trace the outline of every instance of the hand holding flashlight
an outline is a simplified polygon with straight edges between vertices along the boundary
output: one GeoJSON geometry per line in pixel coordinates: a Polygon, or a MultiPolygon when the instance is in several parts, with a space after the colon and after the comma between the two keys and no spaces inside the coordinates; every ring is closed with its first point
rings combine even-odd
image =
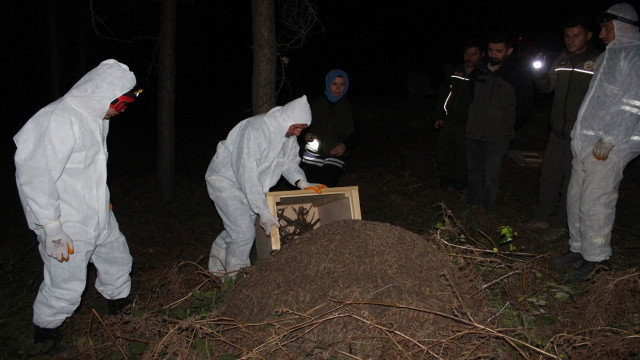
{"type": "Polygon", "coordinates": [[[546,62],[546,57],[543,53],[539,53],[536,57],[532,63],[532,67],[536,70],[539,70],[543,68],[546,62]]]}

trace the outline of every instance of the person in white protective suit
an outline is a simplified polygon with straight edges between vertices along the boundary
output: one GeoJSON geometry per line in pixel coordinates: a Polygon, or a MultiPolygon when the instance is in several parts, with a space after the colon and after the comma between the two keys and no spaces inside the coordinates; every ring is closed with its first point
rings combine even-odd
{"type": "Polygon", "coordinates": [[[597,17],[601,27],[600,36],[607,48],[596,60],[595,72],[579,111],[577,120],[571,134],[572,140],[571,144],[574,157],[567,197],[568,203],[568,221],[570,236],[570,251],[551,260],[551,266],[567,266],[579,262],[580,266],[571,273],[575,280],[589,280],[595,271],[608,268],[608,260],[612,254],[610,241],[615,215],[615,208],[618,197],[618,189],[626,165],[640,153],[640,31],[637,12],[628,3],[620,3],[613,6],[597,17]]]}
{"type": "Polygon", "coordinates": [[[300,160],[297,137],[311,122],[311,111],[305,95],[282,106],[275,107],[265,114],[260,114],[241,121],[231,130],[226,139],[220,142],[205,175],[208,192],[223,222],[225,230],[221,232],[212,244],[208,266],[210,273],[223,279],[233,279],[241,268],[250,266],[250,253],[255,237],[255,222],[258,215],[260,218],[260,225],[268,236],[274,226],[279,228],[279,221],[270,213],[265,194],[283,176],[290,183],[301,189],[311,189],[319,193],[326,185],[307,182],[304,172],[299,166],[300,160]]]}
{"type": "Polygon", "coordinates": [[[110,118],[124,111],[126,105],[134,101],[141,90],[132,91],[136,83],[135,76],[126,65],[111,59],[103,62],[83,76],[64,96],[44,107],[28,120],[13,139],[17,147],[15,158],[17,188],[29,227],[37,236],[40,254],[44,264],[44,280],[40,286],[33,308],[33,321],[35,325],[34,341],[38,344],[50,339],[61,350],[59,327],[79,306],[86,282],[88,262],[92,262],[98,270],[95,286],[108,301],[110,313],[119,313],[130,301],[128,297],[131,285],[130,275],[132,260],[127,243],[110,208],[110,194],[107,185],[107,152],[106,141],[110,118]]]}

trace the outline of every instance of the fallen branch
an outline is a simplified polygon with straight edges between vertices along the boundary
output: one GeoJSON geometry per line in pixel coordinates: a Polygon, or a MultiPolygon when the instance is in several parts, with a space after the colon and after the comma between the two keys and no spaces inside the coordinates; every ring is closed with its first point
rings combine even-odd
{"type": "MultiPolygon", "coordinates": [[[[94,308],[93,310],[92,308],[92,315],[95,316],[102,325],[117,347],[122,354],[125,360],[128,360],[128,358],[125,351],[124,350],[117,341],[116,337],[114,336],[94,308]]],[[[89,326],[89,333],[90,335],[91,327],[91,322],[92,324],[91,320],[89,326]]]]}

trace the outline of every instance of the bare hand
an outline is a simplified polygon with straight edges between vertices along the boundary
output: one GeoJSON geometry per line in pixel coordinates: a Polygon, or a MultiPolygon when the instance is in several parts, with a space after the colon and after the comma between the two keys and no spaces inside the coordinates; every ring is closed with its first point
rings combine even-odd
{"type": "Polygon", "coordinates": [[[330,151],[330,155],[337,156],[339,156],[343,154],[345,150],[345,145],[342,143],[341,143],[337,145],[330,151]]]}
{"type": "Polygon", "coordinates": [[[595,159],[602,161],[604,161],[608,159],[609,154],[611,150],[614,146],[611,142],[600,139],[594,146],[592,153],[595,159]]]}

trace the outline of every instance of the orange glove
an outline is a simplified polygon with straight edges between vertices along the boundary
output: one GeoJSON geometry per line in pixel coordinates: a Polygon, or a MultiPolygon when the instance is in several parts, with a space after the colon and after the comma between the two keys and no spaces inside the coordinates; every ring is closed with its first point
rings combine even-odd
{"type": "Polygon", "coordinates": [[[299,180],[297,183],[298,188],[305,190],[312,190],[319,194],[323,194],[322,193],[321,189],[326,188],[327,188],[327,186],[323,184],[314,183],[310,183],[305,180],[299,180]]]}

